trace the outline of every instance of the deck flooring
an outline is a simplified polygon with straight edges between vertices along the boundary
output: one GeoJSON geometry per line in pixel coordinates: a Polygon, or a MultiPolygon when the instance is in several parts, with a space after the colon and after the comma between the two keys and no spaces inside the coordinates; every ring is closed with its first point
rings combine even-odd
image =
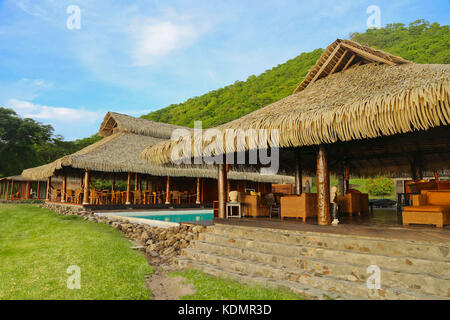
{"type": "Polygon", "coordinates": [[[395,210],[375,209],[373,215],[358,217],[344,217],[340,218],[341,223],[336,226],[322,226],[317,224],[317,220],[310,218],[305,224],[300,220],[280,220],[276,218],[241,218],[223,219],[215,218],[214,223],[240,226],[264,228],[325,233],[383,238],[392,239],[398,239],[416,241],[429,241],[450,243],[450,225],[444,226],[444,228],[436,228],[435,226],[421,225],[412,225],[405,227],[397,223],[397,216],[395,210]]]}

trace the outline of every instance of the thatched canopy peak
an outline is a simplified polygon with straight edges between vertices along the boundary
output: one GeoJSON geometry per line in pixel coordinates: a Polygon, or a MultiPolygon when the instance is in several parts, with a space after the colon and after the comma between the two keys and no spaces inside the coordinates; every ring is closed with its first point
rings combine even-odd
{"type": "Polygon", "coordinates": [[[148,120],[114,112],[108,112],[105,116],[99,130],[99,135],[106,137],[119,132],[124,132],[164,139],[170,139],[172,134],[173,130],[178,129],[188,129],[188,128],[180,126],[148,120]]]}
{"type": "Polygon", "coordinates": [[[402,58],[380,50],[365,46],[353,41],[337,39],[325,49],[321,56],[313,67],[309,71],[305,78],[294,91],[294,93],[302,91],[310,84],[333,73],[342,72],[353,67],[375,62],[393,66],[412,62],[402,58]]]}

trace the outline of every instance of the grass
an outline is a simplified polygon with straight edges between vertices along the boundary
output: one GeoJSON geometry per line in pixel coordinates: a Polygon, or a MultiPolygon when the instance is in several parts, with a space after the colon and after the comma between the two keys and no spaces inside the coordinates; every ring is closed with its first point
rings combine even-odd
{"type": "Polygon", "coordinates": [[[34,205],[0,204],[0,299],[150,299],[150,292],[146,285],[145,276],[151,273],[152,269],[142,254],[130,248],[132,244],[118,231],[107,225],[88,222],[77,216],[63,216],[34,205]],[[81,289],[68,290],[66,283],[69,276],[66,269],[73,264],[79,266],[81,271],[81,289]]]}
{"type": "Polygon", "coordinates": [[[252,286],[240,283],[236,281],[228,279],[209,276],[202,272],[192,269],[182,272],[174,272],[169,275],[172,276],[181,276],[185,278],[187,282],[193,284],[196,290],[195,294],[182,297],[183,300],[221,300],[225,299],[238,300],[301,300],[305,298],[287,290],[279,289],[272,289],[261,286],[252,286]]]}

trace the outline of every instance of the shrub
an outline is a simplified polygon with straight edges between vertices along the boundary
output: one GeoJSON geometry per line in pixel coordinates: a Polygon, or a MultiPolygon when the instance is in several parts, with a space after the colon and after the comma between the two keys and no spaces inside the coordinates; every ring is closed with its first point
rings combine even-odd
{"type": "Polygon", "coordinates": [[[382,196],[390,195],[394,190],[394,184],[393,180],[385,177],[377,177],[379,178],[372,179],[368,179],[366,183],[366,188],[369,194],[376,196],[382,196]]]}

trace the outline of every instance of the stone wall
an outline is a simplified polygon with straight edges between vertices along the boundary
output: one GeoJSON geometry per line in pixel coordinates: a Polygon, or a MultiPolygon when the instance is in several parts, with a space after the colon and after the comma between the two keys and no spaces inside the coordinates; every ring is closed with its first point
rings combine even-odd
{"type": "Polygon", "coordinates": [[[105,223],[122,232],[135,243],[135,248],[144,251],[151,265],[175,265],[177,257],[180,253],[182,249],[188,247],[193,240],[197,240],[199,233],[206,231],[207,227],[199,225],[187,224],[182,224],[176,227],[164,228],[154,227],[149,225],[131,222],[125,218],[121,219],[104,216],[99,216],[90,211],[86,211],[83,207],[78,206],[48,203],[44,203],[41,207],[45,208],[64,215],[75,215],[82,216],[86,220],[97,223],[105,223]]]}

